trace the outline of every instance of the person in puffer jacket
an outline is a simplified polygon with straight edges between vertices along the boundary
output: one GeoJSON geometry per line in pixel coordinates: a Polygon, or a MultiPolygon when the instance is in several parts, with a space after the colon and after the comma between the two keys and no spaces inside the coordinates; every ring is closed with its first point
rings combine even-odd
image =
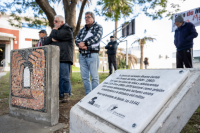
{"type": "Polygon", "coordinates": [[[52,45],[59,46],[60,50],[60,62],[59,81],[59,96],[60,102],[67,102],[69,99],[71,95],[71,91],[70,72],[70,68],[73,63],[73,48],[74,50],[73,41],[73,30],[65,21],[64,17],[60,15],[56,15],[54,18],[54,27],[51,32],[50,36],[45,39],[44,41],[45,45],[52,45]]]}
{"type": "Polygon", "coordinates": [[[194,24],[193,24],[190,22],[185,22],[183,16],[184,15],[178,15],[175,20],[175,24],[177,27],[176,31],[175,29],[174,43],[177,49],[176,56],[176,67],[179,68],[184,68],[184,64],[186,68],[193,68],[193,62],[192,64],[193,54],[193,39],[197,37],[198,35],[198,33],[196,31],[194,24]]]}

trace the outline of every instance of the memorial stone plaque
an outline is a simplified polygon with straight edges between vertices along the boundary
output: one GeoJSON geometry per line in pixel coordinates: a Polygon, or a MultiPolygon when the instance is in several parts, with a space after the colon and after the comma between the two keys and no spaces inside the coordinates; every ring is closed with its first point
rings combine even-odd
{"type": "Polygon", "coordinates": [[[58,102],[58,96],[59,74],[59,47],[55,46],[47,46],[41,47],[22,49],[14,50],[11,51],[10,86],[9,114],[27,120],[36,122],[40,122],[49,125],[54,125],[58,123],[58,110],[59,106],[58,102]]]}
{"type": "Polygon", "coordinates": [[[187,79],[189,72],[188,70],[119,70],[110,76],[89,94],[80,101],[78,105],[102,118],[116,126],[128,132],[141,133],[145,128],[151,121],[159,111],[170,98],[173,94],[181,85],[187,79]]]}

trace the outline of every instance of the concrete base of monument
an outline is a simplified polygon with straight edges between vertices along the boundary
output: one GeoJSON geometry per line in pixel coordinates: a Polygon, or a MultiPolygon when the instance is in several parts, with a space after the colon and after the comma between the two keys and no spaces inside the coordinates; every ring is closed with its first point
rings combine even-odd
{"type": "MultiPolygon", "coordinates": [[[[171,97],[163,106],[161,109],[151,121],[144,129],[143,132],[146,133],[179,133],[191,117],[200,104],[200,69],[185,69],[190,71],[189,75],[185,82],[183,82],[179,88],[177,90],[171,97]]],[[[71,109],[70,114],[70,133],[79,133],[77,132],[86,133],[123,133],[127,131],[125,131],[119,127],[116,126],[94,114],[88,111],[77,104],[71,109]]]]}
{"type": "Polygon", "coordinates": [[[67,125],[65,124],[60,123],[56,125],[51,127],[52,126],[45,126],[38,123],[37,123],[26,121],[22,119],[20,119],[14,118],[8,115],[3,115],[5,116],[0,116],[0,132],[3,133],[48,133],[53,132],[59,129],[64,127],[65,126],[67,125]]]}

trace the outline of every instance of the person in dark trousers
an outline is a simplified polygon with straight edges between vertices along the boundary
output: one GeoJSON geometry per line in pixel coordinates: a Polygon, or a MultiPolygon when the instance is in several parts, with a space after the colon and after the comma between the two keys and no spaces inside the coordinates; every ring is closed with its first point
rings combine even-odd
{"type": "Polygon", "coordinates": [[[175,31],[175,36],[174,43],[177,49],[176,58],[176,64],[177,68],[184,68],[184,64],[186,68],[193,68],[193,62],[192,64],[193,54],[193,39],[197,37],[198,35],[198,33],[196,31],[194,24],[193,24],[190,22],[185,22],[183,16],[184,15],[178,15],[175,19],[175,24],[178,28],[175,31]]]}
{"type": "Polygon", "coordinates": [[[146,57],[145,56],[144,65],[145,65],[145,69],[147,69],[147,66],[149,66],[148,58],[146,57]]]}
{"type": "Polygon", "coordinates": [[[46,38],[44,42],[45,42],[45,45],[55,45],[60,47],[60,62],[59,81],[59,96],[60,102],[66,102],[68,101],[71,94],[71,90],[70,73],[70,67],[73,63],[73,30],[65,21],[64,17],[60,15],[58,15],[54,17],[54,27],[49,37],[46,38]]]}
{"type": "Polygon", "coordinates": [[[112,73],[112,64],[114,66],[115,72],[117,70],[116,55],[116,53],[118,45],[117,40],[116,42],[114,36],[110,36],[110,41],[105,47],[105,49],[107,49],[108,58],[109,68],[109,75],[113,74],[112,73]]]}
{"type": "Polygon", "coordinates": [[[39,41],[36,45],[36,47],[44,46],[44,41],[47,37],[47,35],[46,30],[41,30],[39,33],[39,39],[40,37],[39,41]]]}

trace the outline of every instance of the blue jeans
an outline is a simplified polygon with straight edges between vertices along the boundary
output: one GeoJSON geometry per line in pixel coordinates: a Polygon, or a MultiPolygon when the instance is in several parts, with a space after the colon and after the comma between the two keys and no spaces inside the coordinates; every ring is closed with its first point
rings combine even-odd
{"type": "Polygon", "coordinates": [[[91,53],[91,58],[90,56],[84,57],[86,56],[82,56],[82,54],[79,54],[79,60],[81,73],[81,77],[84,85],[85,91],[85,93],[86,95],[91,92],[91,87],[90,76],[91,74],[92,84],[92,90],[96,88],[99,84],[99,77],[98,73],[99,63],[99,54],[97,53],[91,53]]]}
{"type": "Polygon", "coordinates": [[[70,68],[71,64],[69,63],[60,63],[60,67],[59,78],[59,97],[64,97],[64,93],[69,93],[70,96],[71,94],[71,89],[70,74],[70,68]]]}

